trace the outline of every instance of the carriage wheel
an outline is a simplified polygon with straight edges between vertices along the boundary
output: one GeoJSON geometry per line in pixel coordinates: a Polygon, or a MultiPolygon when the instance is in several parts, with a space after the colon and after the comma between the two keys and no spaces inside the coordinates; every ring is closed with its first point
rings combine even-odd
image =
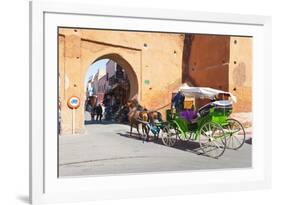
{"type": "Polygon", "coordinates": [[[200,128],[199,135],[199,140],[200,146],[204,154],[205,154],[211,157],[216,158],[220,157],[224,152],[226,148],[226,140],[223,128],[218,124],[216,123],[211,122],[207,122],[200,128]]]}
{"type": "Polygon", "coordinates": [[[234,119],[228,119],[227,122],[228,123],[225,127],[227,133],[226,138],[226,148],[236,150],[242,147],[242,146],[245,142],[246,134],[244,128],[240,122],[234,119]]]}
{"type": "Polygon", "coordinates": [[[175,145],[177,138],[177,134],[175,130],[175,129],[168,125],[166,126],[162,129],[161,136],[162,141],[164,145],[171,147],[175,145]]]}

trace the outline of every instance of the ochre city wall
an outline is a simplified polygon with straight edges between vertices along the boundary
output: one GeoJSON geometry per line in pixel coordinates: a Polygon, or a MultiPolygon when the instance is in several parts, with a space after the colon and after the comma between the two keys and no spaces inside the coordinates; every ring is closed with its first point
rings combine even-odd
{"type": "Polygon", "coordinates": [[[237,98],[237,103],[235,104],[234,111],[239,112],[248,112],[252,111],[252,38],[242,37],[230,37],[230,50],[229,73],[229,91],[233,93],[237,98]]]}
{"type": "MultiPolygon", "coordinates": [[[[191,35],[191,46],[189,59],[186,67],[187,71],[185,80],[190,81],[193,85],[210,87],[219,89],[228,90],[228,74],[229,52],[229,36],[221,36],[197,35],[191,35]]],[[[188,43],[185,47],[189,47],[188,43]]]]}
{"type": "MultiPolygon", "coordinates": [[[[235,37],[215,35],[186,35],[186,39],[184,44],[183,57],[183,81],[188,82],[195,86],[204,86],[231,92],[237,97],[237,103],[234,104],[234,112],[251,112],[252,92],[252,39],[248,37],[235,37]]],[[[205,102],[198,100],[197,103],[199,107],[205,102]]]]}
{"type": "Polygon", "coordinates": [[[205,86],[225,90],[231,92],[238,97],[238,102],[234,106],[234,111],[243,112],[247,112],[251,111],[252,92],[252,39],[247,37],[236,37],[212,35],[176,34],[140,32],[112,31],[101,30],[81,29],[59,28],[59,64],[60,86],[59,93],[61,104],[61,128],[62,134],[72,132],[72,111],[67,106],[67,102],[68,98],[74,95],[78,96],[81,100],[81,106],[75,111],[75,133],[84,133],[84,111],[85,93],[84,82],[88,68],[93,63],[98,60],[108,58],[113,60],[126,70],[130,83],[130,98],[137,98],[142,105],[149,109],[159,109],[162,113],[170,107],[171,95],[183,82],[187,82],[192,85],[197,86],[205,86]]]}

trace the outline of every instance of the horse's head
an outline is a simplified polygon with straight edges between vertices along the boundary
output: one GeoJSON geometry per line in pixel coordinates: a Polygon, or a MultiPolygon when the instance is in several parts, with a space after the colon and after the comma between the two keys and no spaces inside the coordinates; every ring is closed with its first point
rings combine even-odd
{"type": "Polygon", "coordinates": [[[147,111],[141,111],[139,116],[142,121],[148,122],[149,118],[148,113],[147,111]]]}
{"type": "Polygon", "coordinates": [[[148,113],[149,119],[152,121],[159,120],[157,121],[162,121],[162,114],[160,112],[156,111],[152,111],[148,113]]]}
{"type": "Polygon", "coordinates": [[[131,99],[133,100],[128,100],[128,102],[126,104],[127,107],[131,109],[136,107],[140,105],[139,104],[137,100],[135,99],[131,99]]]}

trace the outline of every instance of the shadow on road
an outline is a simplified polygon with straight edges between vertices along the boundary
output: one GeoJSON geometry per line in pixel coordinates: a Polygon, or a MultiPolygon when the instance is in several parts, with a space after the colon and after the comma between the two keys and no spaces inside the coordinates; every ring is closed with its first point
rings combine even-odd
{"type": "MultiPolygon", "coordinates": [[[[187,141],[177,140],[177,141],[173,147],[170,148],[172,148],[188,152],[193,153],[198,155],[202,155],[203,154],[201,148],[200,150],[200,146],[199,143],[192,141],[187,141]]],[[[161,138],[154,142],[160,145],[164,145],[165,146],[162,142],[161,138]]]]}
{"type": "Polygon", "coordinates": [[[126,134],[122,133],[116,133],[119,135],[123,137],[124,137],[137,140],[142,140],[144,142],[145,141],[146,142],[143,136],[140,135],[136,133],[132,133],[131,137],[129,132],[126,132],[126,134]]]}
{"type": "MultiPolygon", "coordinates": [[[[205,155],[200,147],[200,145],[198,142],[192,141],[183,141],[179,139],[177,139],[177,141],[173,147],[170,148],[192,153],[198,155],[203,155],[207,157],[209,156],[207,155],[205,155]]],[[[137,133],[133,132],[131,136],[130,137],[130,132],[120,133],[115,133],[117,134],[123,137],[124,137],[136,140],[142,141],[142,143],[154,143],[160,145],[165,146],[162,141],[161,138],[154,139],[153,136],[150,135],[150,137],[149,141],[146,141],[146,138],[143,134],[142,136],[142,132],[140,129],[140,135],[137,133]]],[[[109,125],[114,124],[127,125],[123,123],[119,123],[115,121],[104,120],[100,121],[92,120],[85,120],[85,125],[109,125]]]]}
{"type": "MultiPolygon", "coordinates": [[[[202,154],[199,143],[190,141],[187,141],[177,140],[176,144],[172,147],[170,147],[176,149],[193,153],[198,155],[202,155],[202,154]]],[[[145,143],[154,143],[156,144],[165,146],[160,138],[155,139],[151,136],[149,141],[146,141],[146,138],[135,133],[132,133],[131,137],[129,132],[125,132],[127,133],[116,133],[119,135],[123,137],[125,137],[138,140],[142,140],[144,144],[145,143]],[[152,137],[152,140],[151,138],[152,137]]]]}
{"type": "Polygon", "coordinates": [[[105,120],[100,121],[96,120],[85,120],[84,123],[86,125],[91,125],[96,124],[103,125],[116,124],[120,124],[125,125],[127,124],[121,123],[119,123],[115,121],[105,120]]]}

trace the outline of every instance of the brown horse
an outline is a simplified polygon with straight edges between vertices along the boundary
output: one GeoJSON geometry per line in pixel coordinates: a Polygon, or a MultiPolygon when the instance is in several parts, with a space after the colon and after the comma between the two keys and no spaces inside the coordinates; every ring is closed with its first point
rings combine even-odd
{"type": "Polygon", "coordinates": [[[141,136],[141,135],[139,131],[139,125],[141,125],[143,134],[145,133],[147,137],[146,138],[147,142],[149,138],[148,134],[148,130],[145,123],[149,122],[148,121],[148,114],[147,110],[140,105],[137,100],[129,100],[127,103],[127,105],[129,109],[128,118],[130,125],[130,137],[132,134],[132,128],[134,127],[136,128],[140,138],[141,136]]]}

